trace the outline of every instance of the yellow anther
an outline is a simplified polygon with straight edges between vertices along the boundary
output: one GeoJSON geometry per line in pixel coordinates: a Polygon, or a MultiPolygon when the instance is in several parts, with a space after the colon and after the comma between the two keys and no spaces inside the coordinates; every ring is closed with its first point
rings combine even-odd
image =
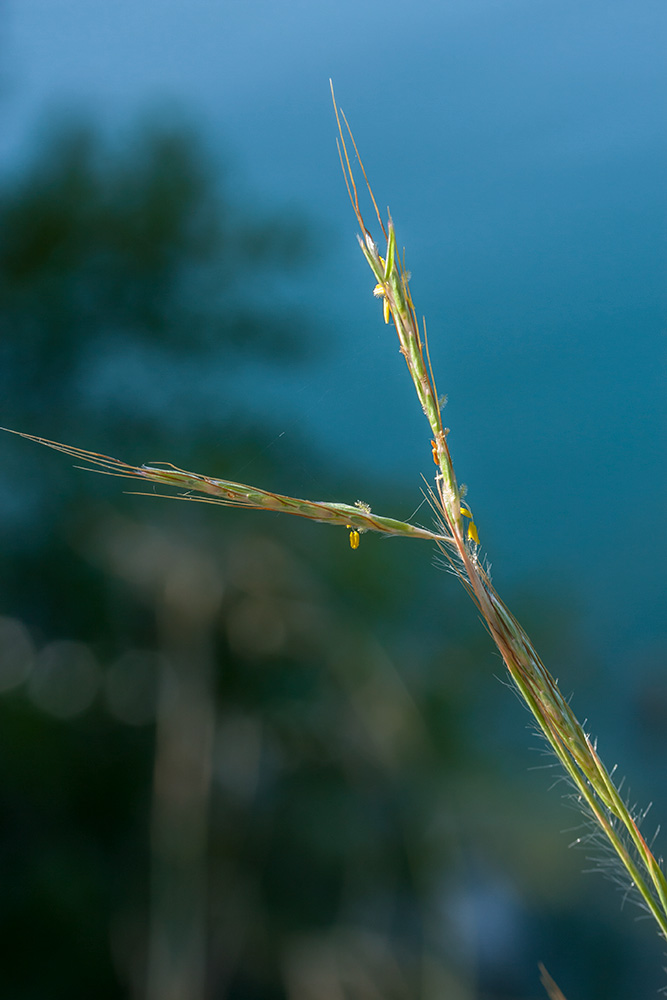
{"type": "Polygon", "coordinates": [[[350,532],[349,537],[350,546],[354,551],[359,547],[360,541],[360,535],[358,531],[351,526],[353,525],[346,525],[350,532]]]}
{"type": "Polygon", "coordinates": [[[389,302],[386,296],[383,300],[383,315],[385,324],[389,324],[391,317],[391,312],[389,302]]]}
{"type": "Polygon", "coordinates": [[[460,509],[461,514],[470,520],[467,530],[467,538],[477,544],[479,544],[479,538],[476,526],[473,521],[471,511],[465,506],[461,504],[460,509]]]}

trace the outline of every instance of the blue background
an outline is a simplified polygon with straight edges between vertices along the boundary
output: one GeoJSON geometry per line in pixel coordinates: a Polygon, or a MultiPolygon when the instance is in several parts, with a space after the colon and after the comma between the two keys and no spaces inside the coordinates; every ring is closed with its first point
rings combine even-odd
{"type": "MultiPolygon", "coordinates": [[[[427,317],[433,365],[440,391],[448,393],[449,442],[501,594],[521,588],[547,599],[566,593],[577,612],[594,679],[573,705],[600,736],[605,759],[635,770],[633,790],[667,816],[663,762],[628,722],[627,706],[647,686],[665,691],[666,418],[665,73],[665,5],[651,0],[456,2],[207,2],[187,0],[36,2],[6,3],[2,16],[3,90],[0,150],[5,174],[17,173],[47,127],[64,111],[91,115],[119,139],[138,114],[182,115],[202,129],[213,152],[226,164],[241,197],[316,223],[318,238],[309,272],[281,291],[311,314],[317,351],[310,365],[269,373],[260,365],[237,379],[238,404],[272,420],[266,445],[276,457],[305,434],[325,458],[377,483],[377,495],[366,497],[379,512],[409,516],[410,512],[382,510],[383,489],[413,482],[417,507],[421,474],[433,473],[427,433],[390,329],[385,327],[361,256],[336,154],[329,76],[353,128],[380,206],[389,203],[410,272],[416,310],[427,317]]],[[[305,468],[293,491],[319,498],[318,474],[305,468]]],[[[202,388],[199,406],[219,406],[213,384],[202,388]]],[[[559,677],[565,691],[579,691],[578,678],[566,672],[559,677]]]]}

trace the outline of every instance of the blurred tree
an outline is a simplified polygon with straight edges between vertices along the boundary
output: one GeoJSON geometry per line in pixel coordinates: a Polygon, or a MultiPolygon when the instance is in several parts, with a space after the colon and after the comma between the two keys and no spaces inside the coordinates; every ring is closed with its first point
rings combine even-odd
{"type": "MultiPolygon", "coordinates": [[[[112,387],[115,408],[103,411],[104,431],[151,416],[159,435],[172,410],[193,392],[205,366],[215,365],[222,400],[239,359],[250,356],[290,361],[304,349],[299,317],[289,314],[271,282],[272,269],[283,275],[303,261],[308,246],[304,225],[281,218],[256,220],[252,211],[237,204],[213,173],[196,135],[184,128],[150,129],[125,148],[110,150],[90,127],[79,126],[53,138],[33,167],[0,195],[0,305],[3,412],[17,420],[59,417],[59,425],[72,427],[101,418],[95,394],[109,392],[109,382],[128,366],[131,384],[112,387]],[[167,376],[172,399],[159,396],[157,409],[151,407],[151,394],[158,392],[167,376]],[[271,287],[271,297],[261,294],[262,285],[271,287]]],[[[190,420],[204,417],[189,407],[190,420]]]]}
{"type": "MultiPolygon", "coordinates": [[[[261,218],[226,195],[195,135],[187,128],[155,127],[140,132],[135,142],[114,150],[91,128],[78,125],[53,136],[34,164],[0,194],[0,398],[5,424],[46,427],[52,436],[81,440],[84,432],[101,447],[122,452],[139,440],[142,451],[171,442],[176,430],[210,461],[224,461],[249,447],[251,426],[236,417],[232,377],[243,359],[292,362],[303,355],[300,321],[281,298],[278,280],[303,261],[308,239],[303,225],[281,218],[261,218]],[[217,412],[198,391],[217,380],[217,412]],[[220,431],[226,417],[229,432],[224,446],[220,431]]],[[[109,514],[94,505],[94,487],[66,474],[36,482],[21,474],[22,461],[12,464],[10,447],[3,482],[8,516],[3,521],[2,607],[18,617],[4,619],[1,687],[17,691],[3,700],[4,781],[4,858],[11,861],[2,907],[2,935],[14,958],[3,967],[3,980],[14,996],[116,995],[108,939],[110,917],[117,903],[146,916],[146,857],[152,742],[147,733],[126,726],[155,720],[155,702],[169,672],[157,655],[165,638],[154,610],[162,606],[157,588],[147,608],[132,590],[121,594],[85,550],[84,540],[109,522],[109,514]],[[29,622],[37,649],[19,619],[29,622]],[[39,952],[39,964],[29,963],[30,950],[39,952]],[[57,641],[75,635],[79,643],[57,641]]],[[[122,950],[127,922],[120,918],[116,939],[125,975],[134,966],[122,950]]],[[[144,973],[134,971],[136,995],[145,995],[144,973]]],[[[137,527],[137,540],[148,537],[146,528],[137,527]]],[[[159,812],[159,786],[152,809],[159,812]]]]}

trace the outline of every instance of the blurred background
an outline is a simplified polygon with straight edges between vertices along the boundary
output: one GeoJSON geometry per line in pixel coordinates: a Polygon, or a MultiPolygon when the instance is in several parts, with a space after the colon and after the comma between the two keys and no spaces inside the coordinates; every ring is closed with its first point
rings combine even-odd
{"type": "MultiPolygon", "coordinates": [[[[654,805],[644,828],[650,835],[667,815],[667,637],[664,618],[665,478],[665,9],[661,0],[453,0],[446,2],[255,0],[7,0],[0,9],[0,424],[137,463],[160,461],[313,499],[366,500],[375,511],[408,519],[421,504],[421,475],[432,476],[429,435],[360,253],[338,160],[328,78],[351,123],[380,206],[390,203],[419,312],[426,314],[438,388],[448,393],[449,442],[499,588],[619,775],[630,801],[654,805]]],[[[12,1000],[98,998],[142,1000],[533,1000],[544,996],[536,964],[543,961],[569,1000],[653,995],[664,983],[664,948],[624,890],[590,871],[607,862],[596,846],[567,850],[586,829],[516,697],[469,600],[424,544],[366,536],[352,553],[345,533],[298,520],[123,494],[126,483],[78,471],[68,459],[7,435],[0,443],[0,851],[1,993],[12,1000]]]]}

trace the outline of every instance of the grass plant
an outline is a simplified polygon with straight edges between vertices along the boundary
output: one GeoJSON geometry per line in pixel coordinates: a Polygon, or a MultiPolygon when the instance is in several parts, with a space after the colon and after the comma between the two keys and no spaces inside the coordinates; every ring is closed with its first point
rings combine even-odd
{"type": "MultiPolygon", "coordinates": [[[[409,276],[399,252],[391,214],[383,222],[346,119],[333,100],[339,135],[339,153],[348,191],[359,228],[359,247],[374,276],[374,295],[382,301],[385,322],[393,324],[407,368],[429,427],[433,458],[437,469],[433,486],[426,491],[435,515],[435,530],[376,514],[365,504],[349,505],[337,502],[313,501],[277,494],[256,487],[189,472],[170,465],[131,465],[116,459],[21,432],[13,433],[64,453],[102,473],[159,484],[182,491],[175,498],[253,509],[287,513],[348,529],[351,547],[356,548],[363,532],[375,532],[430,541],[436,545],[473,600],[515,686],[569,780],[575,800],[587,818],[587,831],[578,841],[604,842],[623,867],[625,889],[636,893],[641,904],[655,920],[662,936],[667,938],[667,878],[640,829],[644,814],[629,806],[599,756],[595,742],[583,728],[519,622],[496,593],[480,551],[478,533],[462,488],[458,484],[442,418],[442,405],[431,368],[425,324],[421,330],[409,288],[409,276]],[[350,152],[355,152],[382,234],[382,247],[375,241],[363,217],[350,152]]],[[[543,982],[552,997],[562,996],[544,969],[543,982]]],[[[618,863],[613,874],[618,878],[618,863]]]]}

